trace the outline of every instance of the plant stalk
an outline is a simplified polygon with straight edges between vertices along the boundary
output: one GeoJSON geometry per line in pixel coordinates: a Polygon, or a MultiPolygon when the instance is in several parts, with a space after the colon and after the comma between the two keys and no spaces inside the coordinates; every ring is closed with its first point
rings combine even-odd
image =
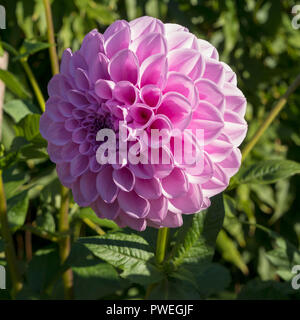
{"type": "Polygon", "coordinates": [[[48,42],[50,45],[49,50],[51,65],[53,75],[58,74],[59,72],[59,65],[58,58],[56,50],[56,46],[54,34],[54,30],[51,7],[49,0],[43,0],[44,5],[46,14],[47,28],[48,42]]]}
{"type": "Polygon", "coordinates": [[[244,148],[242,152],[242,160],[244,160],[254,147],[261,137],[271,124],[286,104],[289,97],[296,89],[300,84],[300,73],[291,85],[290,85],[288,89],[285,93],[279,100],[274,107],[264,122],[259,128],[244,148]]]}
{"type": "Polygon", "coordinates": [[[12,283],[12,293],[11,291],[12,298],[15,298],[17,294],[22,288],[21,274],[20,273],[18,267],[17,259],[12,235],[9,228],[7,213],[7,207],[2,176],[2,172],[0,169],[0,213],[1,231],[5,244],[5,254],[10,275],[12,283]]]}
{"type": "Polygon", "coordinates": [[[156,248],[156,263],[158,264],[162,264],[165,258],[166,249],[168,236],[169,229],[165,227],[166,228],[160,228],[158,231],[157,241],[156,248]]]}

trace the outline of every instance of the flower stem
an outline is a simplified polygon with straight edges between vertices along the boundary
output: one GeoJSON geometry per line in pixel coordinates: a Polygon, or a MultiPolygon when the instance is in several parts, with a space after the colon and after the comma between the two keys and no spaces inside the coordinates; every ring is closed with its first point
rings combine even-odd
{"type": "MultiPolygon", "coordinates": [[[[68,218],[69,202],[69,189],[61,185],[61,205],[59,213],[59,231],[63,233],[69,231],[69,222],[68,218]]],[[[62,276],[64,285],[64,295],[66,299],[73,299],[73,278],[72,269],[69,269],[64,272],[62,276]]],[[[61,263],[62,264],[65,262],[69,255],[71,247],[71,242],[70,235],[66,235],[60,239],[59,244],[59,248],[61,263]]]]}
{"type": "Polygon", "coordinates": [[[162,264],[165,258],[166,249],[167,243],[168,234],[169,230],[168,228],[160,228],[158,231],[157,241],[156,248],[156,260],[157,264],[162,264]]]}
{"type": "Polygon", "coordinates": [[[32,87],[35,94],[41,110],[43,112],[45,112],[45,101],[43,95],[35,77],[28,63],[28,62],[23,60],[21,63],[25,71],[30,82],[32,87]]]}
{"type": "Polygon", "coordinates": [[[3,182],[2,177],[2,172],[0,169],[0,216],[1,228],[2,236],[5,242],[5,254],[9,270],[12,283],[12,298],[15,298],[17,293],[22,289],[22,285],[21,276],[18,267],[17,259],[14,245],[12,235],[10,231],[8,222],[7,213],[7,208],[5,195],[3,182]]]}
{"type": "MultiPolygon", "coordinates": [[[[58,74],[59,72],[59,66],[55,43],[53,22],[51,8],[49,0],[43,0],[44,5],[46,14],[47,25],[48,43],[50,44],[49,51],[52,71],[53,75],[58,74]]],[[[61,205],[59,213],[59,231],[68,233],[69,229],[68,213],[69,209],[69,189],[61,185],[61,205]]],[[[65,299],[73,299],[73,276],[72,269],[68,269],[62,275],[64,287],[64,293],[65,299]]],[[[67,235],[59,241],[59,248],[61,263],[62,264],[64,263],[69,255],[71,247],[71,240],[70,235],[67,235]]]]}
{"type": "Polygon", "coordinates": [[[291,85],[290,85],[288,89],[285,93],[279,100],[274,107],[264,122],[259,128],[254,135],[250,140],[243,150],[242,155],[242,157],[243,161],[254,147],[261,137],[271,124],[276,117],[286,104],[289,97],[296,89],[300,84],[300,73],[291,85]]]}
{"type": "Polygon", "coordinates": [[[59,67],[58,58],[56,50],[56,45],[54,35],[54,30],[52,16],[51,7],[49,1],[50,0],[43,0],[44,5],[46,14],[47,27],[48,43],[50,44],[49,51],[51,63],[52,72],[54,75],[58,73],[59,73],[59,67]]]}

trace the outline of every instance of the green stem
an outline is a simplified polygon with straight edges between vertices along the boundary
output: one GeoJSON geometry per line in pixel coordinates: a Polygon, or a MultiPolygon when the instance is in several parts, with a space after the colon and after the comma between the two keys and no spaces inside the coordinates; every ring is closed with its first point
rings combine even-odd
{"type": "MultiPolygon", "coordinates": [[[[58,74],[59,72],[59,65],[54,35],[54,30],[52,16],[51,8],[49,0],[43,0],[46,16],[47,25],[48,43],[50,44],[49,51],[52,71],[53,75],[58,74]]],[[[69,233],[68,209],[69,211],[69,189],[61,185],[61,205],[59,213],[59,231],[69,233]]],[[[64,272],[62,277],[64,286],[64,293],[65,299],[73,299],[73,278],[72,269],[70,268],[64,272]]],[[[66,260],[69,255],[71,246],[71,240],[70,236],[66,236],[60,240],[59,244],[61,264],[63,264],[66,260]]]]}
{"type": "Polygon", "coordinates": [[[33,89],[36,96],[38,102],[40,106],[40,108],[42,112],[45,112],[45,101],[42,93],[35,77],[28,63],[28,62],[23,60],[21,63],[25,71],[33,89]]]}
{"type": "MultiPolygon", "coordinates": [[[[68,217],[69,203],[69,189],[61,185],[61,201],[62,201],[59,213],[59,231],[62,233],[69,231],[69,221],[68,217]]],[[[64,287],[64,295],[66,299],[73,299],[73,278],[72,269],[69,269],[64,272],[62,276],[64,287]]],[[[71,247],[71,242],[70,235],[66,235],[66,236],[61,238],[59,242],[59,248],[61,263],[62,264],[65,262],[69,255],[71,247]]]]}
{"type": "Polygon", "coordinates": [[[274,107],[264,122],[259,128],[243,150],[242,155],[242,156],[243,161],[254,147],[261,137],[271,124],[276,117],[286,104],[289,97],[296,89],[300,84],[300,73],[291,85],[290,85],[288,89],[285,93],[279,100],[274,107]]]}
{"type": "Polygon", "coordinates": [[[5,242],[5,254],[9,270],[12,283],[12,298],[15,298],[17,293],[22,289],[22,285],[21,276],[19,271],[18,266],[15,249],[11,232],[10,232],[7,215],[7,208],[5,195],[3,182],[2,177],[2,172],[0,169],[0,217],[2,236],[5,242]]]}
{"type": "MultiPolygon", "coordinates": [[[[44,112],[45,110],[45,101],[42,92],[34,75],[27,61],[28,60],[21,59],[20,62],[28,78],[36,96],[38,102],[40,106],[41,111],[44,112]]],[[[19,52],[10,45],[4,42],[2,42],[2,44],[3,48],[15,56],[19,56],[19,52]]]]}
{"type": "Polygon", "coordinates": [[[167,243],[168,233],[169,229],[167,228],[160,228],[158,231],[157,241],[156,248],[156,260],[157,264],[162,264],[165,258],[166,249],[167,243]]]}
{"type": "Polygon", "coordinates": [[[49,51],[51,63],[52,71],[53,75],[58,74],[59,72],[59,65],[58,58],[56,50],[56,45],[54,35],[54,30],[52,16],[51,7],[49,1],[50,0],[43,0],[46,15],[47,27],[48,43],[50,44],[49,51]]]}

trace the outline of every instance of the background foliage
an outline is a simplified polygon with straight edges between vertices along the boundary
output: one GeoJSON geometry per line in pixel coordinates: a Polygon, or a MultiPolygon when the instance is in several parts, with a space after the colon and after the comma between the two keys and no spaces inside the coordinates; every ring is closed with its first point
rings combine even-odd
{"type": "MultiPolygon", "coordinates": [[[[300,201],[297,195],[300,185],[300,124],[300,89],[292,95],[284,109],[250,154],[222,198],[217,196],[208,212],[186,217],[183,228],[171,232],[169,249],[166,262],[158,267],[154,259],[156,231],[151,229],[141,233],[118,229],[114,223],[97,218],[91,210],[80,208],[72,201],[70,207],[70,220],[73,244],[70,257],[64,265],[60,264],[57,242],[59,236],[57,216],[61,201],[55,168],[48,158],[45,143],[39,133],[39,106],[22,67],[22,61],[28,61],[46,98],[47,83],[51,77],[47,38],[47,28],[42,0],[8,0],[0,2],[6,8],[7,30],[1,30],[2,49],[9,49],[8,44],[17,51],[10,50],[9,73],[1,71],[0,77],[6,84],[0,164],[3,174],[5,191],[8,202],[8,219],[17,249],[18,260],[26,283],[17,298],[23,299],[64,298],[60,274],[70,266],[74,276],[74,294],[76,299],[140,299],[144,298],[197,299],[201,298],[226,299],[300,299],[300,290],[293,290],[290,283],[292,266],[300,263],[300,201]],[[216,250],[214,254],[215,239],[218,233],[216,250]]],[[[250,138],[272,108],[273,104],[285,91],[300,71],[300,30],[293,30],[291,23],[291,9],[295,2],[291,0],[274,1],[200,0],[54,0],[52,6],[59,57],[65,48],[78,49],[85,34],[95,27],[102,31],[116,19],[133,19],[142,15],[151,15],[164,21],[182,24],[198,36],[211,42],[216,46],[221,56],[237,73],[239,86],[248,99],[247,118],[250,138]]],[[[3,241],[0,237],[0,264],[6,265],[3,241]]],[[[9,291],[0,290],[0,298],[10,298],[9,291]]]]}

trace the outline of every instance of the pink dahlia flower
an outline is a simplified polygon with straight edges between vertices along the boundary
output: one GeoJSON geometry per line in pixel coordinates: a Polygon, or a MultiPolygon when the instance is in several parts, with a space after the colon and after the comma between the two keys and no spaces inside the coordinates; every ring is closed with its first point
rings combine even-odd
{"type": "Polygon", "coordinates": [[[228,186],[229,180],[240,168],[241,154],[238,148],[246,135],[247,125],[245,121],[246,99],[237,86],[236,76],[229,66],[219,61],[218,52],[209,42],[197,38],[185,28],[176,24],[163,24],[160,20],[150,17],[142,17],[129,22],[123,20],[114,22],[103,34],[94,29],[86,35],[80,49],[73,53],[70,49],[64,50],[59,73],[52,78],[48,86],[49,99],[46,104],[46,112],[41,116],[40,127],[41,134],[48,142],[48,152],[51,160],[56,163],[58,176],[62,184],[72,189],[74,200],[81,206],[89,206],[102,218],[112,219],[121,227],[128,226],[137,230],[144,230],[146,226],[159,227],[179,227],[182,223],[182,214],[192,214],[208,208],[211,197],[221,192],[228,186]],[[171,161],[167,164],[137,163],[101,164],[97,161],[96,152],[103,142],[95,140],[99,129],[108,128],[114,130],[117,135],[120,121],[124,124],[133,139],[141,142],[141,152],[143,144],[136,135],[139,128],[148,134],[152,128],[170,130],[202,129],[204,136],[202,148],[203,154],[203,164],[197,168],[176,161],[173,137],[168,148],[157,146],[171,161]]]}

